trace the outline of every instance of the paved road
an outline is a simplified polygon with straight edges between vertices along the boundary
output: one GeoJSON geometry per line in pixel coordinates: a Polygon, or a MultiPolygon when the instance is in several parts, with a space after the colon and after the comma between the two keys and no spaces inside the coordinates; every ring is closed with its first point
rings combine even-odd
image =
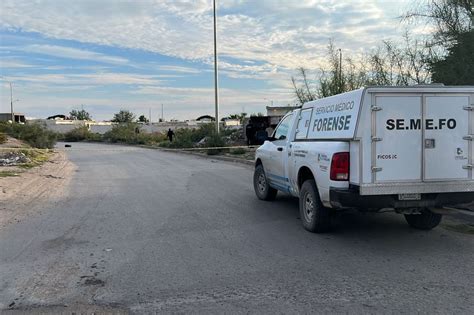
{"type": "Polygon", "coordinates": [[[474,239],[472,235],[455,232],[440,227],[430,232],[415,231],[408,227],[401,216],[391,214],[371,215],[347,214],[341,217],[338,229],[332,234],[317,235],[304,231],[298,218],[297,199],[281,196],[273,204],[256,200],[251,183],[252,170],[245,166],[190,156],[137,148],[90,144],[74,144],[68,155],[79,168],[72,181],[71,194],[58,204],[45,206],[41,213],[0,231],[0,308],[54,312],[81,310],[110,310],[137,313],[159,312],[240,313],[348,312],[353,313],[474,313],[474,239]]]}

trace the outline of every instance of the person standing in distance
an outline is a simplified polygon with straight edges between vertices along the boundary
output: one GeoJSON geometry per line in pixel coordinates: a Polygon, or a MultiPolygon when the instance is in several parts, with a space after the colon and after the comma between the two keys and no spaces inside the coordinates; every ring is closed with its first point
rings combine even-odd
{"type": "Polygon", "coordinates": [[[167,137],[171,143],[173,140],[174,133],[170,127],[167,133],[167,137]]]}

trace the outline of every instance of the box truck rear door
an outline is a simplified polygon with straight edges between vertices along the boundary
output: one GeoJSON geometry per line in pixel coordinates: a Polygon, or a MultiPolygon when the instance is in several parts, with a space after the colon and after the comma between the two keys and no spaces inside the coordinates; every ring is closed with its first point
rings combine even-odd
{"type": "Polygon", "coordinates": [[[374,154],[372,158],[372,169],[375,182],[399,181],[422,182],[422,129],[421,125],[422,115],[422,96],[409,96],[379,95],[375,97],[375,107],[372,108],[374,117],[375,126],[372,131],[372,142],[374,154]]]}
{"type": "Polygon", "coordinates": [[[469,133],[469,113],[466,109],[469,105],[469,96],[442,96],[435,95],[431,96],[424,96],[424,122],[423,126],[424,130],[423,148],[424,152],[424,181],[438,180],[465,180],[470,179],[469,171],[467,167],[469,160],[469,141],[465,138],[469,133]]]}

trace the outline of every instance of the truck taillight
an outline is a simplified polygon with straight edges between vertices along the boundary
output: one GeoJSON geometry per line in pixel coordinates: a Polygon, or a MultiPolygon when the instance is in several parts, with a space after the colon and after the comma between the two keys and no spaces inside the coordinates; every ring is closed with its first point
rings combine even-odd
{"type": "Polygon", "coordinates": [[[349,152],[338,152],[340,153],[335,153],[332,158],[330,172],[330,179],[334,181],[345,181],[349,180],[349,152]]]}

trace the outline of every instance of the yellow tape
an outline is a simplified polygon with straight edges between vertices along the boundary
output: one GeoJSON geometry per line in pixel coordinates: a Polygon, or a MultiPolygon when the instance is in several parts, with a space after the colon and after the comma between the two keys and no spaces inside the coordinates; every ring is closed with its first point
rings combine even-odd
{"type": "MultiPolygon", "coordinates": [[[[135,146],[131,145],[127,148],[107,149],[75,149],[71,147],[69,148],[56,148],[50,149],[28,148],[2,147],[0,147],[0,150],[9,151],[39,151],[43,150],[48,151],[129,151],[135,148],[141,148],[156,149],[166,151],[190,151],[209,150],[232,149],[242,148],[249,149],[254,149],[259,147],[257,146],[234,146],[212,147],[203,147],[181,148],[176,148],[156,147],[140,145],[135,146]]],[[[111,144],[110,146],[115,146],[111,144]]]]}

